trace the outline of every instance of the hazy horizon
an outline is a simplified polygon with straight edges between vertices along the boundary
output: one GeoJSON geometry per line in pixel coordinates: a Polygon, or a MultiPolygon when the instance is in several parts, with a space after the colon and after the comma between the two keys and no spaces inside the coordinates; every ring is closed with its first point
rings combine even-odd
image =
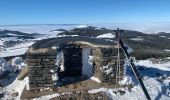
{"type": "Polygon", "coordinates": [[[0,29],[5,29],[21,31],[25,30],[29,31],[30,30],[42,30],[42,32],[46,29],[50,28],[51,29],[65,28],[70,29],[74,28],[80,25],[94,26],[97,27],[103,27],[111,29],[122,28],[120,29],[133,30],[138,31],[146,33],[152,33],[165,32],[170,33],[170,22],[162,23],[164,22],[160,23],[156,23],[154,22],[150,23],[146,23],[142,22],[144,23],[105,23],[101,24],[103,23],[97,24],[33,24],[17,25],[0,25],[0,29]]]}

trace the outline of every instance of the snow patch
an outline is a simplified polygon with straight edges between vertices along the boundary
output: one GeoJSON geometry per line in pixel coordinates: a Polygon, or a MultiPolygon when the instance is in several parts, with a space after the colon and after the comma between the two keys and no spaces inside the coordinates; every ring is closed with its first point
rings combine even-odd
{"type": "Polygon", "coordinates": [[[22,69],[25,65],[23,59],[20,57],[16,57],[12,59],[12,63],[11,64],[7,63],[7,61],[3,58],[1,56],[0,61],[0,76],[3,72],[7,71],[12,72],[16,72],[17,70],[21,71],[19,70],[23,70],[22,69]]]}
{"type": "Polygon", "coordinates": [[[55,81],[57,81],[59,78],[57,74],[53,74],[52,76],[52,80],[55,81]]]}
{"type": "Polygon", "coordinates": [[[86,25],[81,25],[77,26],[77,28],[85,28],[89,26],[86,25]]]}
{"type": "Polygon", "coordinates": [[[88,76],[86,77],[91,77],[93,74],[92,66],[93,68],[92,63],[93,62],[89,60],[90,48],[83,48],[82,54],[83,56],[82,60],[83,60],[82,74],[88,76]]]}
{"type": "Polygon", "coordinates": [[[6,41],[14,41],[21,40],[23,39],[19,39],[16,37],[7,37],[0,39],[5,42],[6,41]]]}
{"type": "Polygon", "coordinates": [[[0,39],[0,46],[4,44],[4,40],[0,39]]]}
{"type": "Polygon", "coordinates": [[[90,79],[99,83],[101,83],[101,80],[96,77],[92,76],[90,79]]]}
{"type": "Polygon", "coordinates": [[[119,81],[120,86],[121,85],[124,85],[133,84],[132,79],[131,77],[127,76],[126,76],[122,79],[124,80],[119,81]]]}
{"type": "Polygon", "coordinates": [[[66,70],[64,69],[64,65],[63,62],[64,64],[63,59],[63,51],[62,51],[58,53],[56,58],[56,62],[57,68],[60,67],[60,70],[62,71],[66,70]]]}
{"type": "Polygon", "coordinates": [[[12,33],[7,33],[7,35],[14,36],[22,36],[24,35],[20,35],[12,33]]]}
{"type": "Polygon", "coordinates": [[[27,77],[25,79],[24,77],[24,81],[23,79],[22,81],[17,79],[11,84],[5,87],[3,90],[5,93],[4,97],[1,99],[6,100],[11,99],[20,100],[20,98],[21,94],[24,89],[27,83],[28,85],[29,81],[28,77],[27,77]],[[16,93],[17,91],[18,95],[17,97],[13,97],[12,94],[15,93],[16,93]]]}
{"type": "Polygon", "coordinates": [[[60,96],[61,95],[57,93],[55,94],[43,96],[39,97],[41,98],[35,98],[31,100],[49,100],[56,97],[60,96]]]}
{"type": "Polygon", "coordinates": [[[4,58],[1,57],[0,60],[0,76],[3,72],[4,71],[6,70],[7,62],[4,58]]]}
{"type": "Polygon", "coordinates": [[[21,58],[23,57],[16,57],[12,59],[12,65],[14,68],[14,72],[18,71],[16,70],[21,70],[23,66],[20,64],[24,62],[25,61],[21,58]]]}
{"type": "Polygon", "coordinates": [[[169,52],[170,52],[170,49],[164,49],[164,51],[169,52]]]}
{"type": "Polygon", "coordinates": [[[126,45],[124,46],[128,48],[127,49],[128,53],[134,52],[133,51],[132,47],[131,49],[127,44],[123,44],[126,45]]]}
{"type": "Polygon", "coordinates": [[[158,63],[154,64],[152,61],[148,60],[138,60],[140,61],[136,61],[135,63],[137,66],[141,66],[150,67],[157,68],[163,70],[170,71],[170,62],[168,62],[161,64],[163,63],[157,64],[158,63]]]}
{"type": "Polygon", "coordinates": [[[165,36],[159,36],[165,38],[167,37],[165,36]]]}
{"type": "Polygon", "coordinates": [[[97,93],[103,91],[103,92],[108,90],[105,88],[100,88],[98,89],[93,89],[88,91],[88,93],[95,94],[93,93],[97,93]]]}
{"type": "Polygon", "coordinates": [[[141,38],[132,38],[129,40],[138,41],[143,41],[143,39],[141,38]]]}
{"type": "Polygon", "coordinates": [[[22,43],[13,47],[6,48],[6,49],[1,51],[0,53],[0,57],[14,56],[21,55],[25,53],[28,49],[28,47],[32,45],[34,42],[25,42],[27,43],[22,43]]]}
{"type": "Polygon", "coordinates": [[[97,36],[97,38],[116,38],[114,37],[116,36],[111,33],[108,33],[104,34],[97,36]]]}
{"type": "Polygon", "coordinates": [[[71,37],[75,37],[80,35],[57,35],[57,37],[68,37],[66,36],[71,37]]]}

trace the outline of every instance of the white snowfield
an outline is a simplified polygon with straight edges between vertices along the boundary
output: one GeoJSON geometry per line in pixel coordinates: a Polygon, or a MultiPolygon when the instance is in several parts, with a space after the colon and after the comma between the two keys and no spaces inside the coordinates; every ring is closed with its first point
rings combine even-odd
{"type": "MultiPolygon", "coordinates": [[[[57,35],[62,32],[60,31],[52,31],[60,28],[61,28],[69,30],[77,27],[81,27],[83,26],[86,27],[83,25],[81,26],[77,25],[70,25],[66,26],[58,25],[51,26],[45,25],[42,25],[38,26],[0,26],[0,29],[8,29],[8,30],[24,32],[29,33],[36,33],[43,34],[42,36],[35,38],[37,39],[32,39],[31,41],[31,39],[27,41],[25,41],[21,39],[19,39],[16,37],[1,38],[0,41],[0,57],[15,56],[24,54],[27,50],[29,46],[31,46],[34,42],[36,40],[40,40],[48,38],[52,38],[59,37],[68,36],[66,35],[57,35]],[[1,46],[3,46],[5,41],[12,41],[10,40],[15,41],[19,41],[17,40],[23,41],[23,43],[16,45],[13,47],[4,48],[1,46]]],[[[9,34],[14,36],[18,36],[16,34],[8,33],[9,34]]],[[[77,35],[71,35],[72,37],[75,36],[79,36],[77,35]]]]}
{"type": "Polygon", "coordinates": [[[137,67],[139,65],[140,66],[144,66],[149,68],[150,67],[159,69],[163,70],[170,71],[170,62],[165,63],[161,64],[162,63],[157,64],[153,64],[150,60],[140,60],[142,61],[137,61],[136,63],[137,67]]]}
{"type": "MultiPolygon", "coordinates": [[[[31,46],[34,42],[35,41],[31,40],[30,41],[24,42],[13,47],[5,48],[0,48],[0,53],[0,57],[15,56],[24,54],[27,50],[29,46],[31,46]]],[[[68,36],[66,35],[57,35],[62,32],[60,31],[53,31],[55,32],[51,32],[47,34],[43,35],[43,37],[39,37],[33,40],[38,40],[49,38],[59,37],[68,36]]],[[[14,41],[17,40],[15,41],[19,40],[15,37],[9,37],[11,38],[6,38],[0,39],[0,47],[2,46],[5,41],[10,41],[10,40],[14,41]]],[[[97,38],[116,38],[114,37],[116,36],[111,33],[108,33],[104,34],[97,36],[97,38]]],[[[72,37],[77,36],[79,35],[71,35],[72,37]]],[[[84,27],[82,26],[86,27],[83,25],[78,26],[76,27],[81,27],[79,26],[84,27]]],[[[12,27],[13,26],[9,27],[12,28],[12,27]]],[[[48,31],[50,31],[49,29],[48,31]]]]}
{"type": "Polygon", "coordinates": [[[6,30],[4,29],[9,30],[18,31],[28,33],[33,33],[46,34],[53,33],[51,31],[62,28],[62,29],[66,29],[69,30],[78,26],[79,25],[64,25],[60,24],[62,25],[22,25],[14,26],[16,25],[11,26],[13,25],[9,26],[0,26],[1,31],[2,30],[6,30]]]}
{"type": "Polygon", "coordinates": [[[89,26],[86,25],[81,25],[77,26],[77,28],[85,28],[89,26]]]}
{"type": "Polygon", "coordinates": [[[132,38],[129,40],[138,41],[143,41],[143,39],[141,38],[132,38]]]}
{"type": "Polygon", "coordinates": [[[114,36],[113,33],[108,33],[104,34],[97,36],[97,38],[115,38],[115,34],[114,36]]]}
{"type": "Polygon", "coordinates": [[[168,49],[164,49],[164,51],[169,52],[170,52],[170,50],[168,49]]]}
{"type": "Polygon", "coordinates": [[[29,42],[25,43],[22,43],[17,45],[13,47],[5,48],[4,50],[0,51],[0,57],[14,56],[21,55],[25,53],[29,46],[30,46],[35,42],[29,42]]]}

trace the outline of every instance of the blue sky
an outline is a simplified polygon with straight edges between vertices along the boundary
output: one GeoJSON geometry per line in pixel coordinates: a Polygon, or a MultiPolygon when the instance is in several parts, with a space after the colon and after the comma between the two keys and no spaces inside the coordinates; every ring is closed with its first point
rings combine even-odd
{"type": "Polygon", "coordinates": [[[124,23],[145,22],[170,22],[170,0],[0,0],[0,25],[19,24],[82,24],[103,23],[124,23]]]}

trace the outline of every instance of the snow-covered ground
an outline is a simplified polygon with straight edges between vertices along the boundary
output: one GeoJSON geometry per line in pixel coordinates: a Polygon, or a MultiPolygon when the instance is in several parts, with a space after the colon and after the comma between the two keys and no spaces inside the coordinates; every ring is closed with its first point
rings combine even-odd
{"type": "MultiPolygon", "coordinates": [[[[18,70],[23,70],[21,69],[27,65],[25,64],[23,59],[21,58],[23,57],[16,57],[12,59],[10,63],[5,60],[4,58],[0,57],[0,75],[4,73],[2,72],[4,72],[8,71],[12,73],[12,72],[16,72],[18,70]]],[[[1,84],[1,79],[0,82],[1,84]]]]}
{"type": "MultiPolygon", "coordinates": [[[[84,24],[76,25],[43,25],[18,25],[0,26],[0,29],[3,30],[7,29],[8,30],[24,32],[29,33],[33,33],[46,34],[42,36],[44,37],[38,37],[35,39],[33,40],[39,40],[47,38],[60,37],[64,36],[65,35],[56,36],[62,31],[54,31],[54,30],[62,28],[63,29],[70,30],[74,28],[85,28],[89,25],[96,26],[99,28],[104,27],[111,29],[116,29],[116,27],[120,27],[121,28],[130,30],[131,29],[136,29],[137,31],[146,32],[147,34],[147,30],[151,30],[150,29],[146,29],[146,27],[142,29],[142,28],[138,26],[143,26],[144,23],[132,23],[134,24],[126,23],[116,23],[114,24],[90,24],[82,25],[84,24]],[[134,27],[138,27],[139,28],[132,28],[134,27]]],[[[23,42],[25,41],[21,39],[17,39],[16,37],[12,37],[8,38],[1,38],[0,41],[0,57],[11,56],[15,56],[15,55],[14,51],[15,52],[19,53],[17,54],[16,55],[24,54],[25,50],[26,52],[26,47],[19,49],[21,47],[19,47],[8,48],[6,51],[6,48],[3,48],[3,45],[5,41],[11,41],[9,40],[16,41],[23,41],[23,42]],[[15,50],[14,48],[15,48],[17,49],[15,50]]],[[[116,36],[111,33],[107,33],[102,35],[97,36],[97,38],[113,38],[116,36]]],[[[154,27],[161,26],[160,24],[167,26],[170,24],[168,23],[164,23],[166,24],[160,23],[151,23],[146,25],[150,25],[150,27],[154,27]]],[[[136,41],[140,41],[144,39],[140,38],[132,38],[132,40],[136,41]]],[[[12,35],[16,36],[16,34],[7,33],[10,35],[12,35]]],[[[31,46],[26,43],[25,45],[29,46],[31,46]]],[[[154,33],[156,32],[152,32],[150,33],[154,33]]],[[[166,32],[166,30],[163,31],[166,32]]],[[[31,39],[30,42],[32,42],[31,39]]],[[[160,29],[159,27],[158,29],[160,29]]],[[[22,45],[24,45],[23,43],[22,45]]],[[[167,51],[166,49],[165,51],[167,51]]]]}
{"type": "Polygon", "coordinates": [[[108,33],[104,34],[97,36],[97,38],[116,38],[114,37],[116,36],[111,33],[108,33]]]}
{"type": "Polygon", "coordinates": [[[30,46],[35,42],[25,42],[27,43],[22,43],[17,45],[13,47],[5,48],[5,49],[0,51],[0,57],[14,56],[21,55],[25,53],[29,46],[30,46]]]}
{"type": "Polygon", "coordinates": [[[138,41],[143,41],[143,39],[141,38],[132,38],[129,40],[138,41]]]}
{"type": "Polygon", "coordinates": [[[144,66],[148,68],[152,67],[150,68],[156,68],[161,70],[170,71],[170,61],[165,63],[155,63],[155,64],[150,60],[139,60],[141,61],[136,61],[136,65],[139,66],[144,66]]]}
{"type": "MultiPolygon", "coordinates": [[[[139,70],[142,75],[143,77],[143,81],[150,96],[151,96],[151,100],[168,100],[170,99],[170,95],[168,94],[170,91],[170,78],[169,80],[170,74],[170,62],[169,62],[162,64],[155,64],[153,63],[149,60],[141,60],[135,63],[138,67],[140,66],[139,70]],[[140,69],[144,68],[142,72],[140,69]],[[160,76],[155,76],[158,74],[160,74],[160,76]]],[[[125,94],[121,94],[120,92],[115,93],[112,91],[117,91],[119,90],[107,88],[102,88],[89,90],[89,93],[104,92],[113,100],[146,100],[145,96],[140,86],[135,78],[133,74],[131,74],[130,67],[128,67],[127,70],[126,76],[123,81],[125,81],[121,84],[132,84],[136,85],[129,91],[129,89],[125,88],[121,88],[120,90],[126,91],[125,92],[125,94]]]]}
{"type": "MultiPolygon", "coordinates": [[[[170,62],[166,62],[163,64],[155,64],[153,63],[149,60],[141,60],[134,63],[138,66],[138,69],[143,77],[143,81],[150,95],[152,100],[169,100],[170,98],[170,97],[168,94],[168,93],[170,90],[170,62]]],[[[146,100],[145,96],[140,86],[134,76],[131,72],[130,67],[127,67],[126,77],[125,78],[123,84],[134,84],[134,88],[133,86],[130,90],[127,88],[122,88],[118,89],[104,88],[94,89],[87,91],[90,93],[104,92],[105,93],[113,100],[146,100]],[[125,92],[126,93],[116,92],[120,90],[121,90],[125,92]]],[[[4,99],[9,99],[13,98],[19,100],[20,95],[22,91],[24,88],[24,86],[28,84],[28,77],[25,78],[25,79],[21,81],[16,79],[10,84],[4,87],[2,92],[6,94],[5,95],[3,98],[4,99]],[[11,95],[15,93],[18,92],[18,96],[14,97],[15,96],[11,95]]],[[[35,98],[34,100],[44,100],[44,99],[48,100],[51,98],[59,96],[60,94],[57,93],[52,95],[43,96],[39,98],[35,98]]],[[[21,62],[16,60],[18,58],[15,58],[15,63],[21,62]]]]}
{"type": "MultiPolygon", "coordinates": [[[[153,63],[149,60],[141,60],[135,63],[139,68],[138,68],[143,77],[143,81],[149,94],[150,95],[152,100],[168,100],[170,99],[170,95],[168,94],[170,91],[170,66],[169,62],[162,64],[155,64],[153,63]],[[159,76],[155,76],[159,73],[162,74],[159,76]],[[144,68],[143,71],[140,69],[144,68]],[[149,66],[148,64],[149,62],[149,66]],[[151,72],[152,70],[152,74],[151,72]],[[153,66],[150,66],[151,65],[153,66]]],[[[146,100],[145,96],[140,86],[132,73],[129,66],[128,68],[127,66],[127,70],[125,79],[122,81],[125,81],[121,84],[134,84],[134,87],[129,90],[128,88],[113,89],[109,88],[102,88],[89,90],[88,92],[94,94],[92,93],[103,92],[110,97],[111,100],[146,100]],[[117,92],[120,90],[125,92],[126,93],[117,92]]],[[[34,99],[37,100],[43,100],[43,98],[48,99],[52,98],[55,96],[59,96],[59,94],[57,93],[53,95],[44,96],[39,98],[34,99]]],[[[96,80],[98,79],[93,79],[96,80]]]]}
{"type": "Polygon", "coordinates": [[[26,85],[27,83],[28,85],[28,77],[24,78],[24,80],[21,80],[23,81],[17,79],[17,77],[15,81],[13,81],[13,83],[7,86],[3,89],[4,93],[5,93],[3,98],[1,99],[5,100],[12,99],[16,100],[20,100],[20,98],[21,94],[24,89],[26,85]],[[17,93],[16,94],[16,95],[13,94],[17,93]]]}
{"type": "Polygon", "coordinates": [[[0,58],[0,75],[1,77],[0,82],[1,86],[0,84],[0,89],[3,89],[0,92],[0,94],[3,94],[3,98],[0,98],[0,100],[2,99],[3,100],[7,100],[12,98],[16,100],[20,100],[20,96],[26,84],[28,84],[28,77],[27,77],[23,80],[22,81],[17,79],[18,76],[18,72],[16,71],[21,71],[23,68],[24,67],[26,66],[23,59],[20,57],[16,57],[14,58],[13,58],[11,63],[10,63],[5,60],[6,59],[0,58]],[[3,74],[6,74],[4,75],[3,76],[2,78],[2,73],[3,74]],[[9,73],[6,73],[7,72],[9,73]],[[2,86],[4,87],[1,87],[2,86]]]}
{"type": "MultiPolygon", "coordinates": [[[[6,100],[9,99],[14,99],[19,100],[20,98],[21,93],[26,85],[28,84],[28,77],[27,77],[23,80],[22,81],[17,79],[18,75],[17,73],[14,73],[17,69],[21,71],[25,64],[22,59],[17,57],[13,59],[12,58],[12,63],[10,64],[4,59],[1,57],[14,56],[24,54],[28,48],[28,47],[34,43],[35,42],[31,40],[27,42],[24,42],[13,47],[3,48],[3,50],[0,49],[0,75],[4,73],[5,71],[9,71],[10,72],[7,78],[3,79],[0,79],[0,94],[3,93],[4,97],[0,99],[6,100]],[[2,85],[6,86],[2,88],[1,85],[2,85]],[[15,93],[19,93],[15,96],[14,95],[15,93]]],[[[170,91],[170,62],[168,62],[157,64],[154,63],[149,60],[141,60],[135,62],[143,78],[144,83],[152,99],[157,100],[168,100],[170,99],[170,95],[168,95],[168,91],[170,91]]],[[[119,93],[115,93],[112,91],[116,91],[116,90],[108,88],[102,88],[90,90],[87,92],[91,93],[95,93],[101,91],[106,93],[111,99],[116,100],[144,100],[146,99],[140,86],[137,82],[134,76],[131,72],[133,72],[127,66],[127,71],[126,76],[122,82],[120,83],[123,84],[134,84],[134,87],[133,87],[130,92],[129,89],[125,88],[122,89],[125,91],[125,94],[123,95],[119,93]]],[[[40,25],[36,26],[0,26],[0,29],[6,29],[24,32],[33,33],[37,33],[46,34],[44,38],[49,38],[56,37],[59,32],[58,31],[50,32],[51,30],[55,30],[61,28],[68,29],[68,30],[73,28],[74,27],[83,28],[81,27],[86,27],[86,25],[74,25],[62,26],[58,25],[54,26],[43,25],[40,25]]],[[[83,60],[84,65],[88,65],[87,66],[83,66],[83,71],[84,75],[90,76],[92,80],[101,81],[91,75],[92,70],[90,64],[87,60],[83,60]]],[[[157,30],[153,31],[156,28],[145,29],[147,28],[139,28],[140,25],[138,25],[133,27],[133,28],[134,29],[140,30],[147,33],[148,32],[153,32],[153,33],[161,31],[163,29],[158,28],[157,30]],[[135,29],[134,27],[139,27],[135,29]]],[[[35,98],[38,100],[47,100],[54,97],[60,95],[57,93],[53,95],[44,96],[39,98],[35,98]]],[[[98,36],[97,38],[112,38],[116,37],[114,35],[110,33],[106,33],[106,34],[98,36]]],[[[82,59],[87,59],[89,54],[88,50],[83,51],[84,55],[87,55],[82,59]]],[[[131,28],[133,26],[129,26],[125,25],[123,27],[121,23],[120,28],[131,28]]],[[[3,45],[4,41],[0,39],[0,47],[3,45]]],[[[7,41],[15,39],[13,38],[8,38],[4,40],[7,41]]],[[[166,32],[170,32],[170,28],[166,27],[166,32]]],[[[109,26],[105,28],[112,28],[110,29],[116,28],[116,27],[109,26]]],[[[42,37],[35,39],[41,41],[42,37]]],[[[164,51],[169,52],[169,49],[164,51]]],[[[166,24],[166,26],[170,25],[170,24],[166,24]]],[[[100,25],[101,28],[104,25],[100,25]]],[[[57,55],[61,57],[61,54],[57,55]]]]}
{"type": "Polygon", "coordinates": [[[164,51],[170,52],[170,50],[168,49],[164,49],[164,51]]]}

